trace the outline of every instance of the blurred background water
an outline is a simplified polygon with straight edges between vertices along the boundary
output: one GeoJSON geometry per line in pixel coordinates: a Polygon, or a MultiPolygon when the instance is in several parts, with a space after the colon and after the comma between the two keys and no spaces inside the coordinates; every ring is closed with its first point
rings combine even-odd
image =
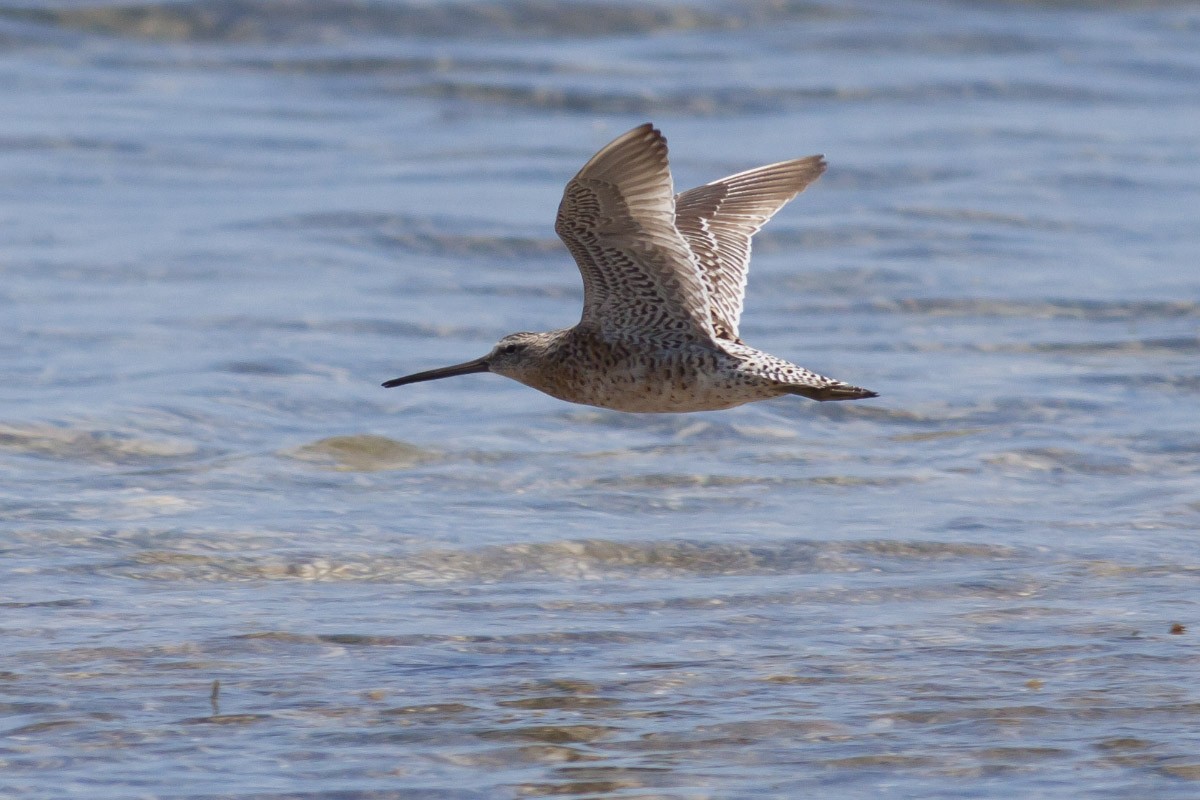
{"type": "Polygon", "coordinates": [[[0,3],[0,797],[213,798],[1194,798],[1200,790],[1200,408],[1200,6],[1193,3],[767,2],[221,0],[141,2],[0,3]],[[600,145],[647,119],[666,131],[680,189],[767,162],[824,152],[832,167],[758,237],[742,333],[755,346],[881,393],[879,401],[821,405],[793,397],[712,414],[641,417],[565,404],[493,375],[383,390],[381,380],[481,355],[503,333],[573,325],[581,302],[580,278],[551,228],[562,185],[600,145]]]}

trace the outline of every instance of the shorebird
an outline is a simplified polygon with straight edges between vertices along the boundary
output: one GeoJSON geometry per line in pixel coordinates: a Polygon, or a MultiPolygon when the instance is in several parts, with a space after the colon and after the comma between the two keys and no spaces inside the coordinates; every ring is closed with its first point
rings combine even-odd
{"type": "Polygon", "coordinates": [[[591,158],[565,188],[554,228],[576,261],[583,278],[584,301],[581,319],[574,327],[539,333],[520,332],[504,336],[487,355],[472,361],[388,380],[384,388],[474,373],[495,372],[562,400],[628,412],[687,412],[722,409],[788,394],[824,401],[877,397],[877,393],[824,376],[744,344],[739,330],[753,235],[782,207],[825,171],[825,160],[819,155],[758,167],[675,195],[668,163],[666,138],[648,122],[615,139],[591,158]]]}

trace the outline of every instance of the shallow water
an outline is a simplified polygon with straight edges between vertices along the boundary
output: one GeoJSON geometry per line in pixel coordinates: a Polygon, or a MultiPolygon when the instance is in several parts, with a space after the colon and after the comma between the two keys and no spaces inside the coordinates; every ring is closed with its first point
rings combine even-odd
{"type": "Polygon", "coordinates": [[[336,3],[224,0],[217,2],[0,4],[0,797],[329,798],[1195,797],[1200,779],[1200,555],[1200,226],[1200,7],[1193,4],[823,3],[336,3]],[[666,131],[681,188],[766,162],[824,151],[832,167],[758,237],[742,333],[751,344],[883,394],[877,401],[820,405],[793,397],[712,414],[643,417],[568,405],[487,374],[384,391],[381,380],[481,355],[505,332],[569,326],[578,316],[580,280],[551,227],[562,185],[597,147],[648,118],[666,131]]]}

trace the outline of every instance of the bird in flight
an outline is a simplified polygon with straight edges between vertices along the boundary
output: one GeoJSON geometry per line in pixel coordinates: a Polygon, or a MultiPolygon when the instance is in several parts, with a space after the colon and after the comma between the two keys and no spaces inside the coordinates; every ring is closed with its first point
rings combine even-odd
{"type": "Polygon", "coordinates": [[[739,330],[753,235],[782,207],[826,170],[822,156],[811,156],[745,171],[675,195],[668,163],[666,138],[648,122],[615,139],[591,158],[565,188],[554,228],[578,264],[585,288],[582,318],[574,327],[539,333],[520,332],[504,336],[489,353],[479,359],[388,380],[384,388],[473,373],[495,372],[562,400],[628,412],[689,412],[721,409],[784,395],[798,395],[820,401],[865,399],[878,393],[826,377],[744,344],[739,330]]]}

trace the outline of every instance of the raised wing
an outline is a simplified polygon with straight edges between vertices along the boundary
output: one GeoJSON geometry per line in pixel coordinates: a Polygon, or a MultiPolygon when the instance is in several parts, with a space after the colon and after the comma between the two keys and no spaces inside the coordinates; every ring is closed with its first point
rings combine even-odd
{"type": "Polygon", "coordinates": [[[555,229],[576,260],[584,282],[584,307],[580,325],[623,337],[637,331],[652,331],[660,337],[713,339],[713,331],[707,290],[693,251],[675,226],[675,205],[665,137],[649,123],[620,136],[595,155],[567,185],[559,208],[555,229]]]}
{"type": "Polygon", "coordinates": [[[696,255],[707,291],[716,335],[724,339],[739,340],[738,327],[742,310],[751,251],[751,238],[783,206],[822,174],[827,166],[820,155],[756,168],[686,191],[676,197],[675,224],[696,255]]]}

